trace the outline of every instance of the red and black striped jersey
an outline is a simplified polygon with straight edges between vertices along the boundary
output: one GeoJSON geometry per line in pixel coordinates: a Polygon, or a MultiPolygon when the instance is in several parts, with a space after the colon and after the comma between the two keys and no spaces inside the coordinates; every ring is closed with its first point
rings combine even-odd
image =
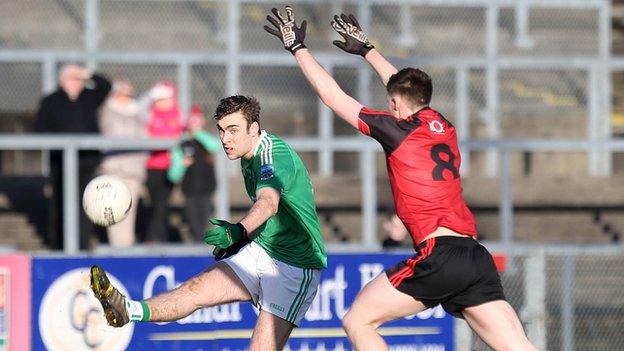
{"type": "Polygon", "coordinates": [[[435,110],[425,107],[406,119],[397,119],[390,112],[362,108],[359,115],[358,127],[361,132],[374,138],[382,145],[386,156],[387,168],[397,214],[411,234],[415,246],[439,227],[445,227],[468,236],[477,236],[474,217],[463,199],[459,170],[461,161],[455,129],[451,123],[435,110]]]}

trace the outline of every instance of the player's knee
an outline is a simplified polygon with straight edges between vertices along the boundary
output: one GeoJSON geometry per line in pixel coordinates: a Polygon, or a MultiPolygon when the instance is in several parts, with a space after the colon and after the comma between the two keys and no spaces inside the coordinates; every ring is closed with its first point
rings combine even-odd
{"type": "Polygon", "coordinates": [[[199,290],[200,284],[200,283],[197,278],[198,277],[193,277],[179,287],[189,293],[195,293],[199,290]]]}
{"type": "Polygon", "coordinates": [[[356,322],[357,322],[355,318],[353,318],[353,315],[349,310],[344,316],[342,319],[342,324],[343,328],[348,335],[352,334],[352,333],[356,328],[357,330],[356,322]]]}
{"type": "Polygon", "coordinates": [[[349,310],[345,315],[342,320],[342,324],[344,329],[347,334],[352,334],[356,331],[365,328],[371,328],[375,329],[377,326],[366,318],[360,314],[353,310],[349,310]]]}

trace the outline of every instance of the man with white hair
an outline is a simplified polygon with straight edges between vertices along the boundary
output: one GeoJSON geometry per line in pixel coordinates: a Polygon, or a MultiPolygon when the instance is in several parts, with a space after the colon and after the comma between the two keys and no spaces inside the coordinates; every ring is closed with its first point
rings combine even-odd
{"type": "MultiPolygon", "coordinates": [[[[41,100],[34,124],[34,131],[40,133],[87,134],[99,134],[100,130],[98,125],[97,110],[106,98],[111,88],[111,84],[106,78],[78,65],[69,64],[62,67],[59,76],[59,87],[41,100]]],[[[52,151],[50,159],[50,176],[53,188],[52,207],[52,221],[46,241],[48,247],[59,250],[62,246],[63,191],[62,158],[62,151],[52,151]]],[[[92,177],[95,169],[99,163],[99,151],[80,151],[79,156],[79,183],[81,192],[92,177]]],[[[80,248],[84,249],[89,247],[89,236],[93,230],[92,224],[81,210],[80,225],[80,248]]]]}

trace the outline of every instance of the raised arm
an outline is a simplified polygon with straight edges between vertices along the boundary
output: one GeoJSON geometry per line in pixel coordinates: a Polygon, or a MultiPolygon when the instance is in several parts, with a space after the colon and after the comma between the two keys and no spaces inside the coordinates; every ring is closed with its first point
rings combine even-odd
{"type": "Polygon", "coordinates": [[[385,87],[390,77],[398,71],[394,66],[381,55],[370,42],[353,14],[348,15],[342,14],[340,16],[336,15],[331,23],[332,27],[337,33],[343,37],[344,42],[337,40],[333,42],[334,45],[348,53],[364,57],[368,63],[372,66],[379,76],[385,87]]]}
{"type": "Polygon", "coordinates": [[[388,61],[374,48],[368,52],[365,57],[366,61],[372,66],[379,76],[381,81],[384,86],[386,86],[388,81],[391,76],[398,72],[397,68],[388,61]]]}
{"type": "Polygon", "coordinates": [[[95,94],[97,101],[98,105],[103,103],[107,97],[110,92],[112,87],[110,82],[105,76],[95,73],[92,74],[90,71],[85,69],[85,75],[86,79],[90,79],[94,82],[93,90],[95,94]]]}
{"type": "Polygon", "coordinates": [[[284,45],[284,47],[294,55],[305,76],[325,105],[331,109],[341,118],[354,127],[358,129],[358,116],[363,105],[345,93],[339,86],[334,79],[315,59],[303,43],[305,37],[306,21],[301,22],[301,27],[296,26],[292,9],[286,5],[284,16],[275,8],[271,10],[275,17],[268,15],[267,19],[275,28],[264,26],[265,30],[280,39],[284,45]]]}
{"type": "Polygon", "coordinates": [[[331,75],[317,62],[307,48],[296,52],[295,57],[304,75],[324,104],[334,111],[338,116],[354,127],[358,129],[358,117],[363,105],[343,91],[331,75]]]}

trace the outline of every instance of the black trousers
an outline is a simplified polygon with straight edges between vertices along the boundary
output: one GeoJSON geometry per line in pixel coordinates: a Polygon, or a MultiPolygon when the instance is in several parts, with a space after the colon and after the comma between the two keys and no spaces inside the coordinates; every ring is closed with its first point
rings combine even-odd
{"type": "Polygon", "coordinates": [[[158,242],[163,242],[167,240],[169,232],[168,226],[169,200],[173,185],[167,178],[167,170],[156,170],[148,169],[147,174],[147,182],[146,182],[152,205],[152,211],[145,236],[145,241],[158,242]]]}
{"type": "Polygon", "coordinates": [[[185,219],[190,229],[194,242],[203,242],[203,236],[207,226],[208,220],[212,214],[213,210],[212,196],[206,195],[185,194],[185,205],[184,209],[185,219]]]}
{"type": "MultiPolygon", "coordinates": [[[[63,184],[62,159],[52,159],[50,167],[50,177],[52,188],[52,195],[50,213],[50,229],[48,235],[45,239],[46,245],[52,249],[62,249],[64,244],[63,235],[64,231],[63,228],[64,210],[63,205],[65,200],[63,196],[64,189],[63,184]]],[[[83,250],[91,248],[91,242],[95,235],[95,225],[91,222],[82,208],[82,195],[87,184],[94,176],[95,166],[90,159],[85,160],[79,159],[80,164],[78,177],[79,187],[78,197],[79,221],[79,248],[83,250]]]]}

